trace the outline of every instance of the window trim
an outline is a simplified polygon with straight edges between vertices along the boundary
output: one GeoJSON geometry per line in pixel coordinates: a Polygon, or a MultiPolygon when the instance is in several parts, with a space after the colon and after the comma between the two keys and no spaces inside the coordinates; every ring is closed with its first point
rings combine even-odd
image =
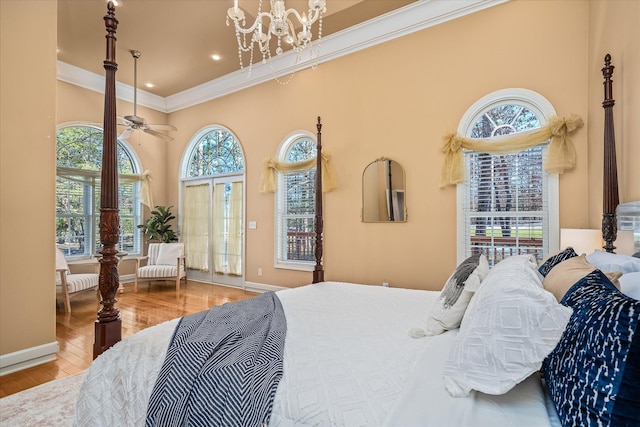
{"type": "MultiPolygon", "coordinates": [[[[546,124],[549,116],[556,115],[555,110],[551,103],[541,95],[531,90],[522,88],[505,88],[485,95],[470,106],[460,120],[457,131],[459,135],[468,136],[472,128],[480,116],[486,111],[501,105],[513,103],[520,103],[536,113],[542,125],[546,124]]],[[[548,203],[547,253],[553,253],[559,249],[559,236],[560,232],[559,219],[559,178],[557,174],[551,174],[544,172],[543,189],[546,185],[547,196],[545,199],[548,203]]],[[[462,207],[464,206],[467,181],[456,185],[456,201],[457,263],[461,263],[466,257],[465,251],[466,247],[466,227],[464,211],[462,207]]],[[[543,162],[546,157],[547,146],[543,150],[543,162]]]]}
{"type": "MultiPolygon", "coordinates": [[[[280,250],[279,243],[281,240],[279,234],[281,221],[278,213],[282,199],[281,194],[281,189],[284,185],[284,175],[279,172],[277,178],[278,182],[278,186],[275,193],[274,214],[275,223],[274,226],[274,268],[299,271],[312,272],[315,267],[315,261],[308,261],[280,260],[278,255],[280,250]]],[[[299,139],[308,139],[317,144],[316,135],[306,130],[298,130],[290,133],[283,139],[277,150],[276,155],[277,161],[286,161],[286,157],[291,146],[299,139]]]]}
{"type": "MultiPolygon", "coordinates": [[[[142,174],[144,170],[140,160],[136,152],[130,144],[125,140],[118,137],[116,142],[122,145],[133,162],[134,174],[142,174]]],[[[71,121],[56,124],[56,159],[57,157],[57,134],[60,129],[70,127],[87,127],[99,130],[104,134],[104,129],[100,126],[92,122],[76,121],[71,121]]],[[[144,249],[144,237],[139,233],[134,232],[134,239],[138,239],[138,252],[126,253],[130,256],[138,256],[142,254],[144,249]]],[[[134,217],[135,226],[142,223],[143,219],[143,208],[139,195],[137,197],[138,201],[137,218],[134,217]]],[[[93,251],[88,255],[65,255],[67,259],[74,260],[91,259],[94,255],[93,251]]],[[[95,245],[98,245],[100,241],[100,232],[97,226],[93,225],[97,222],[94,220],[92,223],[92,233],[95,239],[95,245]]],[[[99,223],[100,211],[96,209],[94,198],[92,196],[91,205],[91,210],[96,212],[92,215],[99,223]]],[[[56,187],[56,195],[57,193],[57,185],[56,187]]]]}

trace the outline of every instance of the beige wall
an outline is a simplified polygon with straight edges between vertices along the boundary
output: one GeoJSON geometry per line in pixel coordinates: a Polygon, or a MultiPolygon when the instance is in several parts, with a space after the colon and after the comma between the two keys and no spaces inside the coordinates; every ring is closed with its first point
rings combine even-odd
{"type": "Polygon", "coordinates": [[[601,105],[604,95],[602,69],[604,66],[604,57],[608,52],[612,57],[612,63],[615,67],[613,75],[614,121],[615,127],[620,203],[640,201],[640,92],[640,50],[640,2],[633,0],[612,1],[599,0],[590,2],[590,26],[588,58],[589,62],[589,119],[590,125],[588,130],[589,164],[589,228],[599,228],[602,220],[602,211],[604,110],[601,105]]]}
{"type": "MultiPolygon", "coordinates": [[[[273,81],[168,115],[145,109],[139,112],[150,122],[169,122],[178,127],[174,142],[166,143],[141,133],[129,139],[144,168],[153,171],[155,203],[178,205],[179,160],[190,139],[207,124],[221,124],[232,130],[242,143],[246,157],[247,221],[257,221],[257,229],[247,230],[246,281],[293,287],[311,282],[311,273],[274,269],[274,196],[257,192],[263,159],[274,155],[283,138],[297,128],[315,132],[316,116],[323,116],[323,146],[331,152],[339,188],[325,195],[325,279],[376,284],[387,281],[396,286],[438,290],[455,265],[456,243],[456,188],[439,189],[438,184],[442,155],[439,150],[443,133],[456,127],[467,108],[480,97],[499,89],[517,86],[533,90],[548,98],[560,115],[580,114],[587,125],[573,137],[579,159],[575,169],[561,176],[560,226],[565,227],[598,227],[601,209],[602,167],[602,82],[600,70],[604,52],[611,52],[616,68],[614,78],[621,195],[621,201],[640,200],[638,157],[639,124],[631,119],[640,116],[637,75],[640,64],[638,53],[638,1],[513,1],[319,66],[296,74],[290,85],[282,87],[273,81]],[[406,171],[408,223],[398,224],[365,224],[360,221],[362,172],[369,163],[382,155],[402,163],[406,171]],[[263,277],[258,277],[257,268],[263,268],[263,277]]],[[[45,31],[55,31],[54,6],[30,9],[29,4],[50,3],[2,1],[2,217],[1,350],[2,354],[50,340],[54,332],[52,284],[40,284],[53,268],[53,248],[18,247],[54,233],[53,212],[41,207],[53,205],[53,126],[60,123],[83,120],[101,122],[103,95],[55,81],[54,42],[28,41],[45,31]],[[23,170],[6,158],[7,151],[14,157],[29,158],[32,171],[46,171],[33,180],[33,193],[46,192],[42,197],[21,200],[25,196],[6,184],[8,176],[23,170]],[[21,67],[5,65],[5,45],[13,60],[22,60],[24,46],[8,43],[8,34],[24,37],[38,59],[36,88],[21,67]],[[8,325],[25,320],[39,338],[31,342],[14,335],[8,325]],[[7,206],[9,200],[41,206],[37,216],[26,217],[7,206]],[[29,139],[43,144],[36,152],[31,145],[7,145],[7,141],[23,140],[27,131],[29,139]],[[12,87],[7,97],[5,87],[9,78],[28,88],[28,96],[12,87]],[[5,12],[11,8],[25,17],[24,22],[9,20],[5,12]],[[34,259],[41,259],[42,272],[29,271],[34,259]],[[24,121],[35,116],[42,119],[23,128],[24,121]],[[57,87],[57,120],[47,117],[55,111],[55,91],[57,87]],[[33,297],[49,292],[48,301],[33,297]],[[24,272],[34,276],[25,286],[24,272]]],[[[118,111],[128,113],[132,105],[120,101],[118,111]]]]}
{"type": "MultiPolygon", "coordinates": [[[[219,123],[228,127],[239,137],[247,156],[247,221],[257,221],[257,230],[247,230],[246,280],[294,287],[309,282],[311,274],[273,269],[274,195],[257,193],[257,184],[263,159],[274,155],[283,138],[294,129],[305,129],[314,132],[315,117],[321,115],[323,122],[323,146],[332,153],[339,189],[325,195],[325,279],[377,284],[387,281],[396,286],[438,290],[455,266],[456,250],[456,188],[439,189],[438,182],[443,157],[440,152],[441,138],[446,131],[456,128],[464,112],[474,101],[495,90],[510,87],[526,87],[547,97],[560,115],[574,113],[587,117],[589,4],[577,1],[555,2],[518,1],[509,3],[375,47],[297,74],[287,87],[271,82],[170,115],[179,130],[175,144],[169,144],[168,183],[177,182],[179,158],[190,137],[208,123],[219,123]],[[361,174],[368,163],[382,156],[386,156],[401,163],[406,170],[408,222],[401,224],[370,224],[360,222],[361,174]],[[540,21],[551,31],[540,31],[540,21]],[[257,268],[263,268],[263,277],[257,277],[257,268]],[[549,48],[560,43],[564,48],[549,48]]],[[[579,154],[577,169],[561,177],[561,221],[577,226],[588,224],[586,131],[581,131],[574,137],[579,154]]],[[[177,204],[177,184],[168,189],[170,203],[177,204]]]]}
{"type": "Polygon", "coordinates": [[[56,1],[23,1],[1,0],[0,5],[0,237],[0,355],[56,342],[55,329],[54,247],[51,243],[55,237],[55,136],[56,114],[56,1]]]}

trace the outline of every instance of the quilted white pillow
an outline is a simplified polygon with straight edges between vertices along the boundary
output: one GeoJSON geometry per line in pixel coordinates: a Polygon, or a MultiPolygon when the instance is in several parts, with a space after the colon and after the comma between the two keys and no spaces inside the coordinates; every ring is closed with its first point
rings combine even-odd
{"type": "Polygon", "coordinates": [[[182,244],[174,243],[167,243],[165,244],[161,244],[158,252],[158,256],[156,262],[157,265],[171,265],[175,266],[177,262],[177,258],[181,257],[182,255],[183,248],[182,244]]]}
{"type": "Polygon", "coordinates": [[[494,395],[504,394],[540,368],[543,360],[556,346],[571,316],[572,309],[559,304],[553,295],[542,287],[542,282],[535,258],[531,255],[519,255],[507,258],[492,268],[471,301],[460,326],[460,331],[453,344],[444,371],[444,382],[449,393],[455,397],[468,396],[472,389],[494,395]]]}
{"type": "Polygon", "coordinates": [[[474,293],[480,286],[481,282],[489,272],[489,266],[485,256],[481,254],[469,257],[459,265],[453,273],[448,279],[439,297],[434,303],[430,312],[425,331],[426,336],[441,334],[447,330],[455,329],[459,327],[465,312],[474,293]]]}

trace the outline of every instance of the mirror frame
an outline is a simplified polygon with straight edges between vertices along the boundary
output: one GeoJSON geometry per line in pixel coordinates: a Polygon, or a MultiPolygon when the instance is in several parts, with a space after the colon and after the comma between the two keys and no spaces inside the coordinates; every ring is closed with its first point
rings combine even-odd
{"type": "MultiPolygon", "coordinates": [[[[406,176],[403,166],[398,162],[386,157],[380,157],[367,165],[364,170],[362,176],[362,198],[361,221],[365,223],[403,223],[407,222],[406,196],[406,176]],[[387,211],[386,219],[381,219],[379,214],[377,219],[371,218],[375,215],[365,214],[370,211],[369,207],[374,203],[379,205],[383,197],[382,204],[386,201],[387,211]],[[366,173],[381,162],[386,162],[384,169],[385,175],[383,176],[376,170],[372,173],[366,173]],[[396,175],[401,172],[400,186],[398,183],[398,178],[393,179],[394,171],[396,175]],[[393,191],[389,192],[390,187],[393,191]],[[384,182],[380,181],[384,178],[384,182]]],[[[380,206],[374,210],[380,213],[381,211],[380,206]]]]}

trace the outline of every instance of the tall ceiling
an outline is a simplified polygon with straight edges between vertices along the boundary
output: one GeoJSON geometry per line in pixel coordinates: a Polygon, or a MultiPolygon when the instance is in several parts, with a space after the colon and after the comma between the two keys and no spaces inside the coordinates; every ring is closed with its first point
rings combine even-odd
{"type": "MultiPolygon", "coordinates": [[[[132,86],[134,82],[134,59],[129,51],[136,50],[142,52],[138,62],[138,88],[161,97],[166,97],[239,70],[238,51],[234,28],[226,25],[226,12],[233,4],[233,0],[121,0],[122,5],[117,7],[115,13],[118,20],[116,60],[118,64],[117,81],[132,86]],[[221,60],[213,61],[211,54],[220,54],[221,60]],[[144,85],[151,82],[155,87],[149,88],[144,85]]],[[[105,58],[105,26],[103,18],[107,12],[106,0],[58,0],[58,60],[100,75],[104,75],[103,62],[105,58]]],[[[408,5],[417,0],[327,0],[327,12],[323,20],[323,37],[408,5]]],[[[240,0],[239,5],[246,13],[248,22],[252,22],[258,8],[258,0],[240,0]]],[[[293,7],[300,11],[307,10],[307,0],[286,0],[287,7],[293,7]]],[[[269,0],[262,0],[262,10],[269,10],[269,0]]],[[[315,23],[314,33],[318,30],[315,23]]]]}

